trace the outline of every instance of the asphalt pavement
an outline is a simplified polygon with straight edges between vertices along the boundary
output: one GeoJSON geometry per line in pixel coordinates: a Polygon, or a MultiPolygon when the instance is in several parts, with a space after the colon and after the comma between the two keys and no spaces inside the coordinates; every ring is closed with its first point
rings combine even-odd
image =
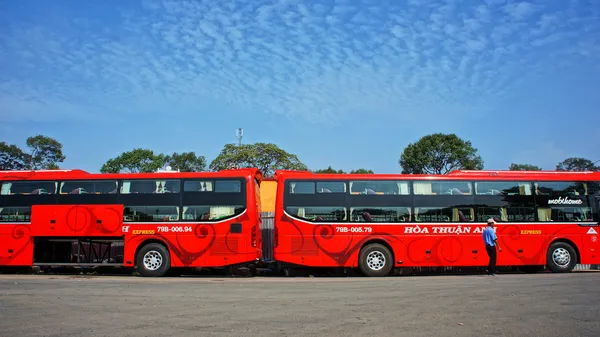
{"type": "Polygon", "coordinates": [[[290,336],[545,336],[600,336],[600,272],[579,272],[568,274],[499,275],[494,277],[478,275],[440,276],[416,276],[377,278],[356,277],[304,278],[253,277],[243,278],[189,277],[153,278],[115,276],[0,275],[0,336],[290,336]]]}

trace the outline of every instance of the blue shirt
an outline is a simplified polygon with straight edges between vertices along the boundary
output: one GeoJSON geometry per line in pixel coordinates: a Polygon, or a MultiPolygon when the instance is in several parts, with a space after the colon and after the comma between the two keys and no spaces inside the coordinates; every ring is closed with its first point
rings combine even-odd
{"type": "Polygon", "coordinates": [[[494,240],[498,239],[497,238],[496,234],[493,228],[488,226],[483,232],[482,234],[484,241],[486,245],[495,246],[494,240]]]}

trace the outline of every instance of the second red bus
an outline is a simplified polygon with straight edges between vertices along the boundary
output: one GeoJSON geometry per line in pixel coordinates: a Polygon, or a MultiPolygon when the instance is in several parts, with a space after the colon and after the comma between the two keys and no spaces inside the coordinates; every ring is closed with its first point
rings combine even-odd
{"type": "Polygon", "coordinates": [[[493,218],[497,223],[496,228],[499,244],[504,250],[497,255],[497,266],[517,266],[527,271],[536,271],[545,267],[554,272],[570,272],[578,264],[600,264],[599,220],[600,216],[600,172],[548,172],[456,171],[446,175],[318,174],[278,170],[274,233],[274,259],[289,266],[358,268],[367,276],[386,276],[393,268],[408,267],[484,267],[489,262],[482,236],[487,220],[493,218]]]}

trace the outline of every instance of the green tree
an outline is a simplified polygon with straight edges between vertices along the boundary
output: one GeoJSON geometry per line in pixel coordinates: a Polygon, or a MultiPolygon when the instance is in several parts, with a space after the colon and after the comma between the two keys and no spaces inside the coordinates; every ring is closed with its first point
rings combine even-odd
{"type": "Polygon", "coordinates": [[[63,145],[54,138],[41,135],[26,138],[26,144],[29,150],[29,154],[15,145],[10,145],[5,142],[0,142],[0,169],[5,170],[20,170],[29,169],[33,170],[48,169],[59,169],[58,164],[63,162],[66,158],[62,151],[63,145]]]}
{"type": "Polygon", "coordinates": [[[165,157],[165,164],[171,166],[174,170],[178,170],[182,172],[200,172],[206,170],[206,158],[203,156],[198,156],[193,152],[184,152],[180,154],[178,153],[172,153],[174,154],[165,157]]]}
{"type": "Polygon", "coordinates": [[[288,153],[274,144],[268,143],[256,143],[254,144],[245,144],[239,146],[235,144],[226,144],[217,157],[210,164],[210,170],[215,171],[237,168],[254,167],[259,168],[262,172],[264,176],[272,176],[276,170],[308,170],[307,166],[302,163],[295,154],[288,153]]]}
{"type": "Polygon", "coordinates": [[[525,164],[519,164],[511,163],[510,167],[509,165],[509,170],[514,171],[540,171],[543,169],[535,165],[525,164]]]}
{"type": "Polygon", "coordinates": [[[10,145],[5,142],[0,142],[0,170],[23,170],[28,168],[27,160],[27,155],[20,148],[15,145],[10,145]]]}
{"type": "Polygon", "coordinates": [[[399,162],[403,174],[445,174],[453,170],[462,169],[479,170],[483,169],[483,159],[477,154],[477,150],[473,147],[470,141],[464,141],[454,134],[446,134],[437,133],[425,136],[415,143],[409,144],[401,155],[399,162]]]}
{"type": "Polygon", "coordinates": [[[566,159],[556,165],[556,170],[561,171],[600,171],[600,166],[596,166],[595,163],[588,159],[583,158],[579,157],[572,157],[566,159]]]}
{"type": "Polygon", "coordinates": [[[125,152],[118,156],[107,161],[102,167],[100,171],[103,173],[119,173],[123,172],[130,173],[147,173],[154,172],[163,167],[165,163],[165,156],[162,154],[155,154],[152,150],[146,149],[136,148],[131,151],[125,152]]]}
{"type": "Polygon", "coordinates": [[[346,173],[344,171],[340,169],[341,170],[336,170],[329,166],[328,168],[324,169],[322,169],[314,171],[314,173],[329,174],[342,174],[346,173]]]}
{"type": "Polygon", "coordinates": [[[369,169],[369,170],[361,168],[360,169],[354,170],[353,170],[349,173],[354,174],[374,174],[374,171],[369,169]]]}
{"type": "Polygon", "coordinates": [[[29,167],[31,169],[37,170],[42,169],[59,169],[58,163],[63,162],[67,157],[63,155],[62,148],[62,144],[53,138],[41,135],[36,135],[38,136],[28,138],[26,143],[30,150],[30,154],[28,155],[29,167]]]}

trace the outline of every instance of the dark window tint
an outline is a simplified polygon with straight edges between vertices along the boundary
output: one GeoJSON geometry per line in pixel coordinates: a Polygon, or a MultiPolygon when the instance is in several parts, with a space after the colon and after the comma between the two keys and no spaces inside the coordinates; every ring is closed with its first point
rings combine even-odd
{"type": "Polygon", "coordinates": [[[12,182],[3,182],[0,190],[2,195],[31,195],[56,194],[56,187],[57,183],[52,181],[16,181],[12,182]]]}
{"type": "Polygon", "coordinates": [[[218,206],[190,205],[183,207],[183,216],[182,220],[191,221],[218,221],[223,220],[234,217],[241,214],[245,209],[243,205],[218,206]]]}
{"type": "Polygon", "coordinates": [[[588,184],[587,182],[588,194],[591,195],[600,195],[600,183],[596,182],[589,182],[588,184]]]}
{"type": "Polygon", "coordinates": [[[125,206],[123,216],[124,214],[124,222],[158,222],[179,221],[179,207],[173,206],[125,206]]]}
{"type": "Polygon", "coordinates": [[[219,206],[240,205],[246,205],[246,198],[244,181],[236,179],[220,180],[193,179],[184,181],[184,190],[182,204],[185,205],[219,206]]]}
{"type": "Polygon", "coordinates": [[[370,207],[352,207],[350,211],[350,216],[351,222],[378,222],[382,223],[393,222],[407,222],[411,221],[411,207],[370,207]]]}
{"type": "Polygon", "coordinates": [[[417,195],[472,195],[472,187],[470,182],[458,181],[415,181],[413,184],[414,194],[417,195]]]}
{"type": "Polygon", "coordinates": [[[538,215],[539,221],[546,221],[569,222],[590,221],[594,220],[592,208],[590,207],[570,207],[554,206],[550,208],[546,207],[542,208],[538,208],[538,215]]]}
{"type": "Polygon", "coordinates": [[[0,222],[31,222],[31,207],[0,207],[0,222]]]}
{"type": "Polygon", "coordinates": [[[477,212],[477,220],[480,222],[486,222],[488,219],[492,218],[497,221],[508,222],[530,222],[535,221],[535,209],[532,207],[478,207],[477,212]]]}
{"type": "Polygon", "coordinates": [[[474,209],[467,207],[416,207],[415,210],[415,220],[418,222],[472,222],[474,218],[474,209]]]}
{"type": "Polygon", "coordinates": [[[316,189],[317,193],[345,193],[346,191],[346,183],[344,182],[338,182],[320,181],[316,183],[316,189]]]}
{"type": "Polygon", "coordinates": [[[289,184],[289,193],[292,194],[314,194],[315,192],[315,183],[313,182],[302,182],[290,181],[289,184]]]}
{"type": "Polygon", "coordinates": [[[240,193],[241,191],[241,183],[240,181],[230,180],[226,180],[221,181],[216,181],[215,184],[215,192],[220,193],[218,192],[229,193],[240,193]]]}
{"type": "Polygon", "coordinates": [[[201,180],[187,180],[185,181],[184,182],[184,192],[210,192],[214,191],[213,181],[201,180]]]}
{"type": "Polygon", "coordinates": [[[242,190],[242,182],[238,180],[219,180],[215,181],[211,180],[185,180],[184,183],[184,192],[206,192],[229,193],[240,193],[242,190]]]}
{"type": "Polygon", "coordinates": [[[180,193],[180,180],[128,180],[122,182],[121,190],[121,194],[151,194],[174,193],[180,193]]]}
{"type": "Polygon", "coordinates": [[[476,195],[532,195],[531,184],[526,182],[514,182],[496,181],[491,182],[475,182],[476,195]]]}
{"type": "Polygon", "coordinates": [[[408,181],[350,181],[350,193],[353,194],[381,195],[410,195],[410,185],[408,181]]]}
{"type": "Polygon", "coordinates": [[[345,208],[341,207],[320,207],[286,207],[286,212],[292,216],[309,221],[316,222],[343,222],[347,221],[347,213],[345,208]]]}
{"type": "Polygon", "coordinates": [[[117,181],[66,181],[61,183],[60,194],[116,194],[118,186],[117,181]]]}
{"type": "Polygon", "coordinates": [[[561,196],[576,195],[588,195],[587,184],[580,182],[536,182],[535,185],[537,195],[561,196]]]}

